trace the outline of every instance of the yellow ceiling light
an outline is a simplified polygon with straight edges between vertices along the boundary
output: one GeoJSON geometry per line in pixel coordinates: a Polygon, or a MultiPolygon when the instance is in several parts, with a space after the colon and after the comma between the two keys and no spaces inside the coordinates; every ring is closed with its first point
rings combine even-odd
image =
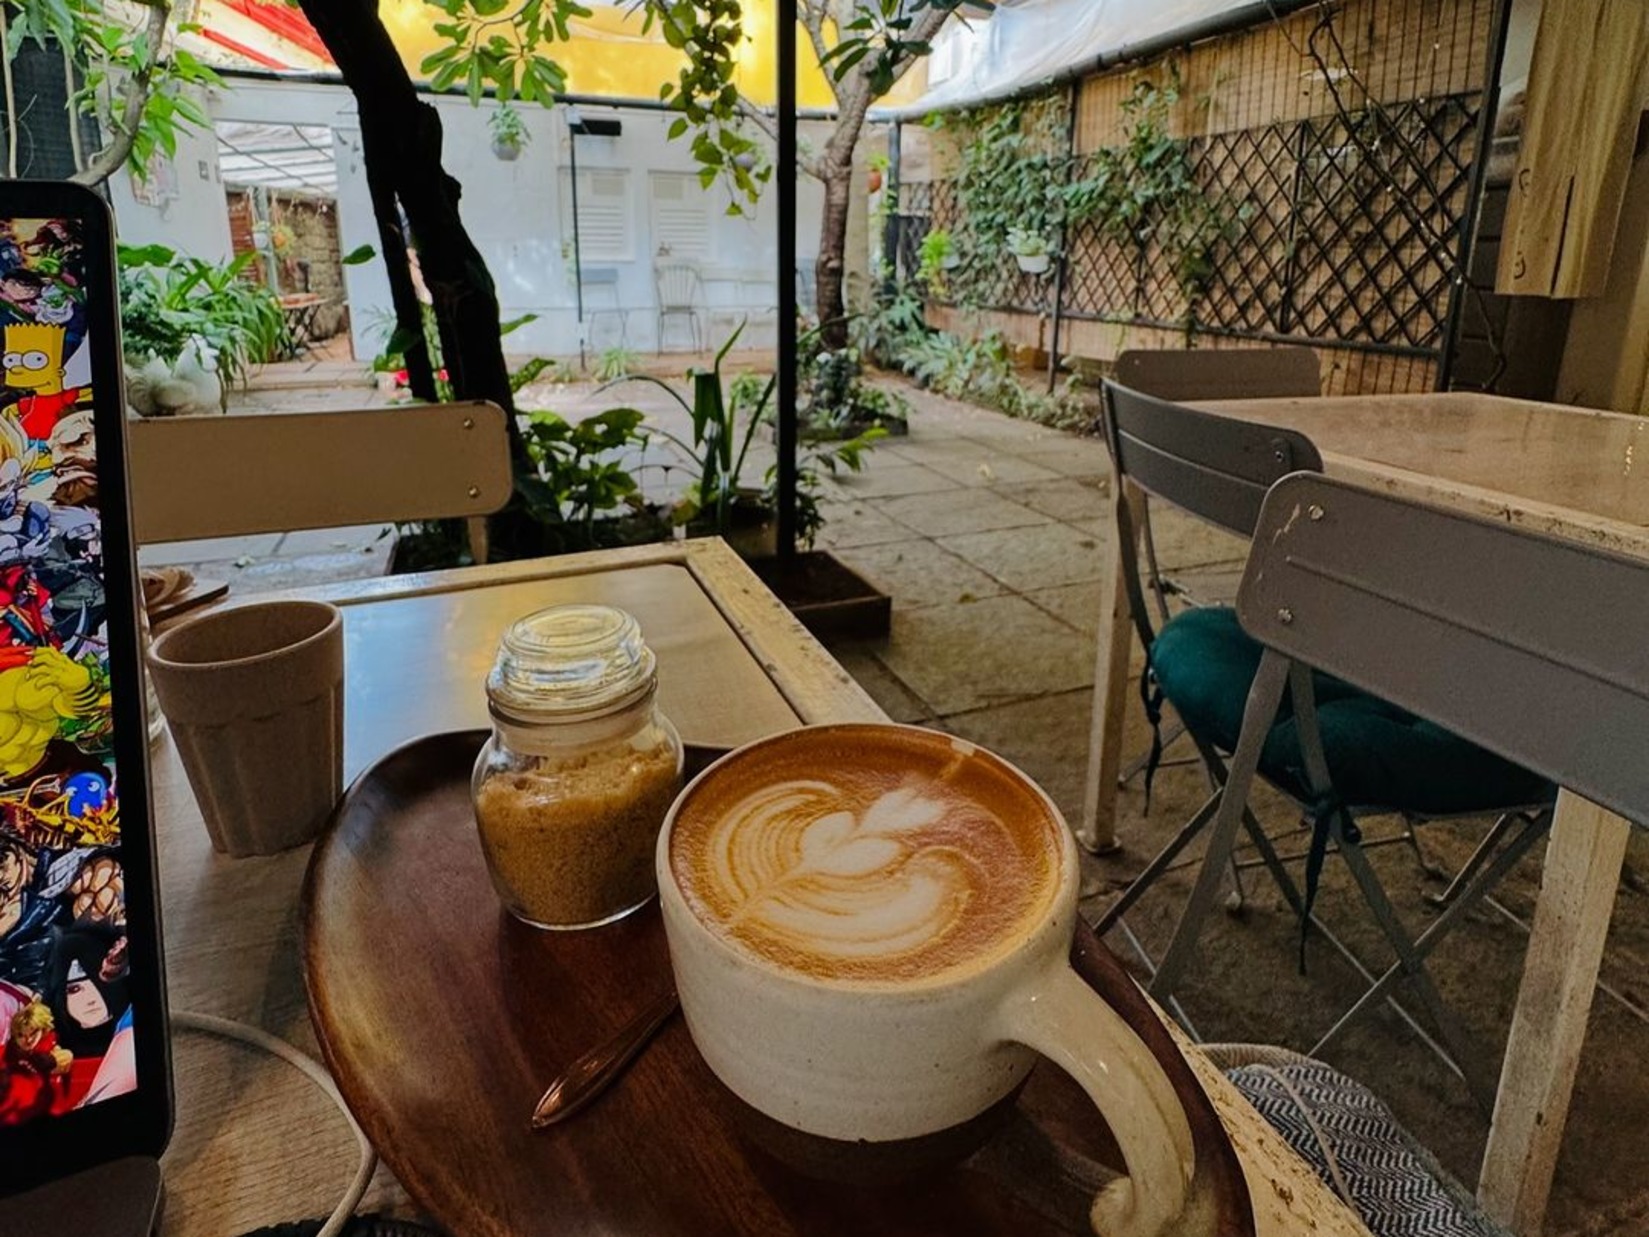
{"type": "MultiPolygon", "coordinates": [[[[593,3],[591,16],[571,23],[572,39],[542,49],[566,70],[568,93],[624,99],[657,100],[662,83],[675,80],[684,61],[680,52],[670,48],[656,32],[643,34],[641,17],[626,6],[593,3]]],[[[736,81],[745,98],[758,106],[771,106],[776,95],[773,0],[746,0],[744,22],[747,39],[737,56],[736,81]]],[[[379,14],[409,69],[417,77],[422,59],[445,44],[432,28],[443,15],[424,0],[379,0],[379,14]]],[[[814,58],[806,34],[798,28],[798,105],[805,110],[833,108],[834,98],[814,58]]],[[[895,88],[894,97],[908,92],[895,88]]]]}

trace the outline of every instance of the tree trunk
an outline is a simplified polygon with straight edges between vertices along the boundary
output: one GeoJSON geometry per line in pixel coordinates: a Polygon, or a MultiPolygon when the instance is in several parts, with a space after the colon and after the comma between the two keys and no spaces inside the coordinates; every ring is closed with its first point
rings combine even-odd
{"type": "Polygon", "coordinates": [[[824,197],[819,252],[816,264],[816,307],[823,346],[832,352],[848,344],[848,322],[844,296],[845,256],[852,188],[852,165],[850,161],[844,165],[829,162],[821,169],[824,197]]]}
{"type": "Polygon", "coordinates": [[[403,351],[410,391],[417,400],[433,401],[437,398],[434,371],[424,333],[421,307],[410,272],[393,183],[368,161],[366,170],[369,189],[379,236],[381,254],[386,267],[395,319],[395,333],[410,341],[403,351]]]}
{"type": "MultiPolygon", "coordinates": [[[[458,209],[461,187],[442,167],[442,131],[438,111],[419,97],[395,47],[377,15],[377,0],[298,0],[355,97],[360,117],[364,158],[370,173],[392,190],[407,216],[424,281],[431,295],[448,380],[455,398],[490,400],[505,410],[512,461],[517,478],[530,474],[531,466],[516,418],[509,375],[503,356],[496,289],[484,262],[464,226],[458,209]]],[[[518,499],[490,521],[490,542],[497,557],[522,557],[542,552],[542,529],[528,517],[518,499]]]]}

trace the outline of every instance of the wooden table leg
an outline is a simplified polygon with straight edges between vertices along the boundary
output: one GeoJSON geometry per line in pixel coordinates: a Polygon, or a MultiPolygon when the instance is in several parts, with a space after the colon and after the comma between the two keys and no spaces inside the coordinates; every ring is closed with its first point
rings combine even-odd
{"type": "MultiPolygon", "coordinates": [[[[1094,854],[1116,851],[1115,814],[1123,725],[1129,692],[1129,664],[1134,636],[1124,584],[1122,549],[1114,529],[1105,544],[1101,584],[1101,604],[1093,694],[1093,711],[1082,827],[1076,832],[1079,842],[1094,854]]],[[[1142,510],[1142,495],[1132,482],[1119,481],[1112,501],[1132,503],[1136,513],[1142,510]]]]}
{"type": "Polygon", "coordinates": [[[1535,1237],[1541,1230],[1628,838],[1629,824],[1618,816],[1566,791],[1560,793],[1547,851],[1539,896],[1478,1188],[1479,1200],[1492,1217],[1523,1237],[1535,1237]]]}

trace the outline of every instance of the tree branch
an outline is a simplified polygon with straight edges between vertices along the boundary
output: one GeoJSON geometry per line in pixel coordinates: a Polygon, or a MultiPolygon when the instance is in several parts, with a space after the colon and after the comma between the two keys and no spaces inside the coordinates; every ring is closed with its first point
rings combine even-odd
{"type": "Polygon", "coordinates": [[[796,0],[797,17],[807,34],[822,72],[840,107],[841,96],[837,81],[828,64],[829,48],[825,40],[823,28],[826,19],[829,0],[796,0]]]}
{"type": "MultiPolygon", "coordinates": [[[[908,38],[912,41],[929,44],[937,35],[950,15],[950,11],[942,8],[929,8],[922,11],[913,23],[908,38]]],[[[919,57],[910,57],[894,66],[893,73],[895,82],[900,80],[919,57]]]]}
{"type": "Polygon", "coordinates": [[[171,11],[171,0],[146,0],[149,11],[145,33],[148,55],[143,65],[130,76],[125,88],[125,103],[121,116],[111,122],[114,130],[110,142],[93,156],[89,164],[70,178],[75,184],[99,185],[121,167],[129,157],[147,102],[154,73],[161,58],[167,24],[171,11]]]}

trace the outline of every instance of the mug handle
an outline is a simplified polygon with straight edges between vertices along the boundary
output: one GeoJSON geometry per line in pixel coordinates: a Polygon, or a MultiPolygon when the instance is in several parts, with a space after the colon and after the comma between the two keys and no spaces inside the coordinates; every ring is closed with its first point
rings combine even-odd
{"type": "Polygon", "coordinates": [[[1004,1039],[1023,1044],[1060,1067],[1083,1088],[1109,1126],[1124,1157],[1128,1175],[1104,1186],[1091,1206],[1090,1221],[1095,1233],[1107,1237],[1154,1237],[1166,1233],[1186,1208],[1195,1165],[1192,1133],[1186,1114],[1163,1068],[1129,1024],[1063,962],[1013,992],[999,1011],[996,1032],[1004,1039]]]}

